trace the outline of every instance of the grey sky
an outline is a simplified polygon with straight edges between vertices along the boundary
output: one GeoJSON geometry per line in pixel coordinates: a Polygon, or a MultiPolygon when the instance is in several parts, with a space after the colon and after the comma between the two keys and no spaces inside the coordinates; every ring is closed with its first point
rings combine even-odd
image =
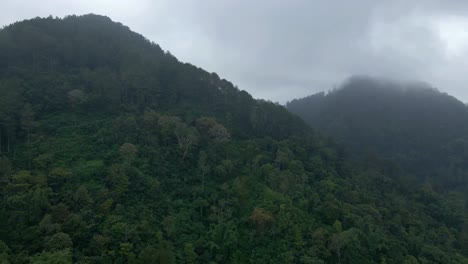
{"type": "Polygon", "coordinates": [[[256,0],[180,0],[154,1],[146,0],[86,0],[74,1],[52,0],[0,0],[0,25],[6,25],[16,21],[38,16],[80,14],[94,13],[108,16],[115,21],[122,23],[168,50],[182,61],[192,63],[231,81],[241,89],[246,90],[255,97],[284,103],[289,100],[332,88],[353,74],[387,77],[402,80],[419,80],[427,82],[465,102],[468,100],[468,1],[442,0],[388,0],[357,0],[353,1],[331,0],[256,0]]]}

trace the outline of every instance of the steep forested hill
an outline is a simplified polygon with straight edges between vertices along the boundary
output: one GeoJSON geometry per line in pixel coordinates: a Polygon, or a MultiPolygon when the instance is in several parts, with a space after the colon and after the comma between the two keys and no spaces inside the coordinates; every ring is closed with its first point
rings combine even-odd
{"type": "Polygon", "coordinates": [[[328,93],[319,93],[302,99],[294,100],[288,103],[287,107],[290,111],[299,115],[310,125],[340,141],[350,149],[352,153],[362,157],[370,153],[377,154],[394,162],[411,174],[415,175],[421,180],[452,189],[462,189],[468,184],[468,107],[456,99],[425,84],[418,83],[406,84],[363,77],[354,77],[343,84],[340,88],[328,93]]]}
{"type": "Polygon", "coordinates": [[[57,18],[39,18],[15,23],[2,29],[0,35],[0,262],[9,263],[467,263],[468,243],[466,220],[465,197],[459,192],[437,193],[428,184],[421,187],[402,185],[398,182],[399,171],[390,169],[384,160],[376,158],[361,166],[352,165],[334,143],[316,134],[299,118],[274,103],[254,99],[225,80],[192,65],[179,62],[174,56],[122,25],[102,16],[88,15],[57,18]]]}

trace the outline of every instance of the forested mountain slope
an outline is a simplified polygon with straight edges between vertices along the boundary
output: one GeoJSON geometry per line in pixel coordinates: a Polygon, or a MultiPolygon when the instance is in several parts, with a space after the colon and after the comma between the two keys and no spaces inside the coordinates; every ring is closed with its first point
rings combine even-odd
{"type": "Polygon", "coordinates": [[[0,262],[5,263],[467,263],[468,243],[466,220],[465,197],[459,192],[437,193],[428,185],[412,188],[398,183],[399,170],[390,170],[383,160],[375,159],[360,167],[350,164],[334,143],[316,134],[299,118],[280,106],[253,98],[217,75],[178,61],[175,57],[124,26],[101,16],[87,15],[63,18],[38,18],[13,24],[0,30],[0,262]]]}
{"type": "Polygon", "coordinates": [[[364,77],[355,77],[350,79],[339,88],[326,94],[320,93],[301,99],[291,101],[287,105],[288,110],[302,117],[308,124],[348,146],[353,154],[362,157],[372,153],[377,154],[394,162],[408,172],[424,182],[428,181],[440,187],[462,190],[468,183],[468,107],[460,101],[425,84],[419,83],[413,83],[407,84],[364,77]]]}

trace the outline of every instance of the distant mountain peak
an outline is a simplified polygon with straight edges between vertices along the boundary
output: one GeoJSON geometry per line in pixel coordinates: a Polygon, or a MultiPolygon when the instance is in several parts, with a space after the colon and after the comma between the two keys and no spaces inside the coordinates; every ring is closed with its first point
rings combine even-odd
{"type": "Polygon", "coordinates": [[[376,78],[357,76],[347,80],[337,89],[325,94],[321,93],[292,101],[287,104],[287,108],[300,116],[311,126],[347,145],[352,152],[359,155],[365,154],[366,150],[373,150],[385,157],[394,159],[405,167],[414,167],[424,163],[427,170],[418,170],[437,178],[435,170],[443,163],[450,164],[447,158],[450,154],[448,145],[454,140],[461,138],[465,138],[468,133],[468,107],[457,99],[445,93],[442,93],[428,84],[421,82],[402,82],[376,78]],[[430,159],[424,153],[431,153],[430,159]]]}
{"type": "Polygon", "coordinates": [[[392,79],[388,78],[376,77],[361,75],[355,75],[357,76],[352,76],[345,80],[342,84],[332,91],[347,90],[363,90],[371,91],[382,90],[399,91],[403,92],[411,90],[418,91],[418,90],[427,91],[438,92],[440,93],[438,89],[434,87],[430,84],[426,82],[420,81],[408,81],[392,79]]]}

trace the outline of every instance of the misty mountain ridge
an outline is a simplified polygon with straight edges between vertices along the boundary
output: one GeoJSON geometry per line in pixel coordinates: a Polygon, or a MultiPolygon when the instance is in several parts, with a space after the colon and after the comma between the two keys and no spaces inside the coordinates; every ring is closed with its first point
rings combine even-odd
{"type": "Polygon", "coordinates": [[[412,172],[424,178],[437,178],[441,180],[445,176],[437,175],[439,170],[443,167],[454,167],[466,169],[468,165],[460,160],[459,162],[449,161],[454,154],[454,148],[463,149],[467,147],[466,142],[468,130],[468,107],[459,100],[424,83],[408,83],[368,77],[353,77],[346,81],[338,88],[326,93],[319,93],[287,103],[286,107],[303,118],[309,125],[336,139],[348,147],[351,152],[362,156],[370,151],[389,159],[406,168],[413,168],[412,172]]]}
{"type": "Polygon", "coordinates": [[[367,92],[370,96],[373,93],[384,93],[388,91],[387,96],[408,96],[410,95],[423,97],[431,95],[440,95],[439,99],[445,97],[446,100],[459,101],[457,98],[439,90],[439,89],[426,82],[420,81],[406,81],[388,78],[368,76],[364,75],[356,75],[348,78],[336,87],[330,90],[321,92],[298,99],[293,99],[285,104],[290,104],[298,100],[302,100],[311,97],[336,93],[347,94],[352,95],[352,93],[358,94],[361,92],[367,92]]]}
{"type": "MultiPolygon", "coordinates": [[[[406,180],[407,173],[374,154],[364,163],[357,163],[331,139],[319,134],[296,115],[273,103],[256,99],[217,75],[179,60],[142,36],[104,16],[87,15],[58,18],[36,18],[15,23],[0,30],[0,263],[165,263],[314,263],[398,264],[403,263],[468,263],[468,227],[466,223],[465,192],[447,184],[445,189],[433,188],[431,182],[413,182],[406,180]]],[[[341,131],[349,125],[341,120],[355,118],[328,106],[353,105],[353,101],[329,94],[316,97],[318,112],[327,114],[334,123],[329,131],[341,131]]],[[[452,162],[457,170],[463,154],[462,142],[456,142],[451,148],[452,162]]],[[[449,168],[440,175],[463,175],[449,168]]],[[[359,124],[369,130],[369,123],[359,124]]],[[[452,185],[458,178],[450,177],[452,185]]]]}

